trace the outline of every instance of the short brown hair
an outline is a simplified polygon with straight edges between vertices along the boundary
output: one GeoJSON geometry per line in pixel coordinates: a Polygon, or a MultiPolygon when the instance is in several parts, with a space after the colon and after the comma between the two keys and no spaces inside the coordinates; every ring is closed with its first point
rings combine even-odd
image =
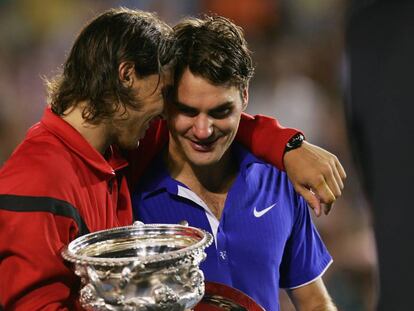
{"type": "Polygon", "coordinates": [[[120,105],[139,108],[139,103],[134,102],[134,97],[131,90],[123,85],[119,79],[118,68],[121,62],[130,61],[135,64],[136,73],[140,78],[153,74],[160,74],[164,65],[170,62],[172,56],[169,48],[170,42],[171,28],[154,14],[137,10],[121,9],[112,9],[100,15],[89,23],[81,32],[77,38],[63,67],[63,73],[51,81],[47,81],[52,110],[58,115],[63,115],[66,110],[81,101],[87,101],[88,105],[83,112],[83,117],[90,122],[98,122],[104,118],[111,117],[120,105]]]}
{"type": "Polygon", "coordinates": [[[253,75],[254,71],[250,50],[249,50],[241,28],[237,26],[228,19],[220,16],[205,16],[203,19],[191,18],[184,19],[173,28],[174,33],[176,65],[175,72],[175,83],[177,86],[184,70],[188,67],[193,74],[198,75],[217,85],[225,85],[236,86],[241,90],[247,87],[250,79],[253,75]]]}

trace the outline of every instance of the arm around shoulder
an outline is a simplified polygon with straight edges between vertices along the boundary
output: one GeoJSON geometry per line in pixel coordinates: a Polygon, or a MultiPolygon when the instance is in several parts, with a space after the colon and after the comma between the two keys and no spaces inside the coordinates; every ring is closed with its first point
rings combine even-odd
{"type": "Polygon", "coordinates": [[[257,156],[280,169],[286,171],[293,184],[296,191],[304,197],[317,216],[321,216],[321,203],[325,204],[325,214],[328,214],[334,201],[341,196],[341,190],[344,188],[343,181],[346,177],[345,171],[337,157],[329,152],[317,146],[311,144],[305,141],[300,147],[285,153],[287,144],[291,138],[300,132],[296,129],[286,128],[280,125],[276,119],[266,116],[260,115],[253,116],[246,114],[242,114],[240,125],[236,138],[240,142],[253,152],[257,156]]]}

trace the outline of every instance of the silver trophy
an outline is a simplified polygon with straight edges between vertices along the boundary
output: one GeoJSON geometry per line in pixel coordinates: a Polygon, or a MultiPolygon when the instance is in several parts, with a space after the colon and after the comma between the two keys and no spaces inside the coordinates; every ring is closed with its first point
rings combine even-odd
{"type": "Polygon", "coordinates": [[[74,240],[63,250],[62,255],[67,261],[74,263],[74,271],[82,279],[82,286],[80,294],[80,301],[83,307],[89,310],[106,311],[127,311],[184,310],[193,308],[202,298],[204,294],[204,276],[198,265],[207,257],[204,251],[212,242],[212,236],[207,231],[192,227],[180,225],[156,224],[145,224],[139,223],[132,226],[122,227],[90,233],[74,240]]]}

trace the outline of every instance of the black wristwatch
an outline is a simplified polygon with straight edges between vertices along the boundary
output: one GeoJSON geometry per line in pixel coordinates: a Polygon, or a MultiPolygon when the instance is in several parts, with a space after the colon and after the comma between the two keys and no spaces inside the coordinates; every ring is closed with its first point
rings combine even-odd
{"type": "Polygon", "coordinates": [[[298,133],[292,137],[287,143],[285,147],[285,153],[292,150],[297,148],[300,147],[305,139],[304,135],[300,133],[298,133]]]}

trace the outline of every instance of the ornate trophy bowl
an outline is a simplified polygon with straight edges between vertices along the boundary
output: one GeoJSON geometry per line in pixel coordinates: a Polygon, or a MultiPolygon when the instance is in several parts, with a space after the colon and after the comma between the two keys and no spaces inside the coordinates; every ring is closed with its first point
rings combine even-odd
{"type": "Polygon", "coordinates": [[[131,311],[180,310],[191,309],[201,300],[204,294],[204,275],[198,266],[206,257],[204,249],[212,243],[212,235],[198,228],[179,225],[157,224],[135,224],[132,226],[122,227],[91,233],[78,238],[70,243],[62,252],[62,256],[68,261],[74,263],[74,271],[82,279],[82,286],[80,294],[80,301],[83,307],[90,310],[131,311]]]}

